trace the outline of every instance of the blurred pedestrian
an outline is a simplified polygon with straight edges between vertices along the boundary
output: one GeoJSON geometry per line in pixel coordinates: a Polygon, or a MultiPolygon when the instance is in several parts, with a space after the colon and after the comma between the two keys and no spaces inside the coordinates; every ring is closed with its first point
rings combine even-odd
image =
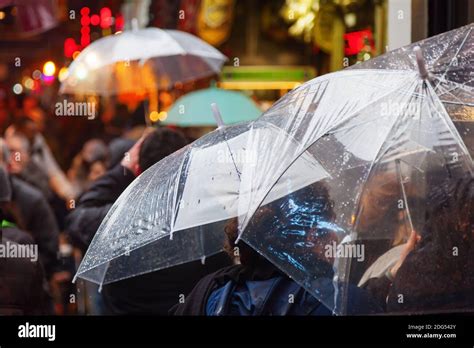
{"type": "Polygon", "coordinates": [[[5,166],[10,156],[7,148],[2,138],[0,138],[0,166],[5,172],[5,177],[8,181],[11,191],[10,203],[13,221],[23,229],[29,232],[38,245],[40,257],[45,269],[47,278],[50,278],[57,266],[58,240],[59,230],[55,219],[54,214],[42,193],[34,187],[30,185],[14,175],[8,175],[5,170],[5,166]]]}
{"type": "MultiPolygon", "coordinates": [[[[15,257],[2,254],[0,256],[0,315],[33,315],[52,314],[52,310],[51,299],[47,293],[47,285],[40,259],[36,257],[32,258],[19,257],[19,252],[15,257]]],[[[33,252],[36,245],[34,240],[29,233],[21,230],[10,218],[16,214],[12,209],[11,199],[13,190],[4,166],[0,163],[0,249],[7,250],[25,248],[32,250],[31,256],[34,256],[33,252]]]]}
{"type": "Polygon", "coordinates": [[[68,170],[67,175],[74,190],[75,196],[78,197],[91,186],[90,185],[105,173],[107,169],[109,160],[109,151],[106,144],[101,139],[91,139],[84,144],[82,150],[74,158],[70,169],[68,170]]]}
{"type": "Polygon", "coordinates": [[[23,144],[23,151],[26,147],[28,151],[28,159],[47,176],[49,186],[54,193],[63,200],[67,202],[75,198],[72,186],[59,166],[54,157],[46,141],[33,120],[26,117],[20,117],[16,122],[7,129],[5,133],[5,138],[8,143],[12,137],[20,137],[27,140],[27,144],[23,144]]]}

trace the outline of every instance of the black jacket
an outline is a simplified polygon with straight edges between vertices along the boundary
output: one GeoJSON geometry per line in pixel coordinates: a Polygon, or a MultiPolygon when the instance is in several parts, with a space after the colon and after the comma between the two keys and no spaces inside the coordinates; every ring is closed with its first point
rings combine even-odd
{"type": "Polygon", "coordinates": [[[66,219],[66,231],[71,238],[75,246],[79,248],[85,253],[103,219],[112,205],[126,188],[135,178],[132,172],[120,165],[117,165],[94,183],[80,198],[75,208],[69,214],[66,219]]]}
{"type": "Polygon", "coordinates": [[[214,272],[222,267],[230,264],[228,256],[222,253],[207,258],[204,265],[199,261],[195,261],[119,281],[104,286],[102,291],[104,300],[108,314],[139,314],[168,315],[169,310],[176,305],[189,294],[198,281],[210,273],[214,272]]]}
{"type": "Polygon", "coordinates": [[[59,240],[58,241],[59,230],[52,210],[42,193],[34,187],[18,178],[11,176],[12,200],[19,216],[19,222],[25,230],[31,234],[38,246],[40,257],[46,272],[48,278],[58,265],[58,260],[57,256],[59,240]]]}
{"type": "MultiPolygon", "coordinates": [[[[102,294],[109,314],[150,314],[167,315],[169,309],[178,302],[181,295],[185,296],[193,287],[197,281],[205,275],[229,264],[228,258],[224,255],[217,255],[207,259],[205,265],[201,265],[200,261],[193,262],[123,280],[103,286],[102,294]]],[[[82,195],[76,208],[71,212],[66,220],[66,230],[72,238],[73,242],[85,252],[105,216],[112,205],[120,195],[135,178],[131,171],[119,165],[110,170],[93,184],[89,190],[82,195]]]]}
{"type": "MultiPolygon", "coordinates": [[[[43,269],[39,260],[33,263],[30,259],[24,258],[0,257],[0,315],[48,315],[53,314],[50,305],[50,299],[45,290],[46,286],[43,269]]],[[[0,244],[5,247],[9,247],[20,244],[33,244],[34,242],[29,234],[18,229],[17,228],[3,228],[0,232],[2,236],[0,239],[0,244]]]]}

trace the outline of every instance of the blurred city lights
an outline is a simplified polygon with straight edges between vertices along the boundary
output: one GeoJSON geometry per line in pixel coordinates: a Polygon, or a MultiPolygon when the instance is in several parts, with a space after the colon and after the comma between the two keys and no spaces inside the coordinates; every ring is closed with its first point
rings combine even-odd
{"type": "Polygon", "coordinates": [[[157,122],[159,119],[159,113],[156,111],[152,111],[149,115],[149,119],[153,122],[157,122]]]}
{"type": "Polygon", "coordinates": [[[116,30],[121,32],[124,28],[124,19],[123,15],[119,13],[119,14],[116,15],[115,20],[115,28],[116,30]]]}
{"type": "Polygon", "coordinates": [[[59,81],[62,82],[67,78],[68,74],[68,69],[67,67],[63,67],[59,70],[58,77],[59,81]]]}
{"type": "Polygon", "coordinates": [[[73,53],[77,50],[77,46],[75,40],[72,38],[66,38],[64,42],[64,55],[69,58],[70,57],[72,57],[73,53]]]}
{"type": "Polygon", "coordinates": [[[5,12],[1,11],[0,12],[0,20],[3,20],[5,17],[5,12]]]}
{"type": "Polygon", "coordinates": [[[158,116],[159,120],[162,121],[166,120],[166,119],[168,116],[167,112],[163,111],[161,111],[158,116]]]}
{"type": "Polygon", "coordinates": [[[74,58],[75,60],[80,53],[80,51],[75,51],[72,56],[73,60],[74,58]]]}
{"type": "Polygon", "coordinates": [[[152,111],[149,115],[149,119],[153,122],[162,121],[167,120],[165,119],[169,116],[168,115],[166,111],[157,112],[159,111],[152,111]]]}
{"type": "Polygon", "coordinates": [[[106,7],[103,7],[100,11],[100,27],[103,29],[109,28],[112,24],[112,13],[110,9],[106,7]]]}
{"type": "Polygon", "coordinates": [[[23,92],[23,88],[21,84],[19,83],[18,83],[13,86],[13,92],[18,95],[22,93],[23,92]]]}
{"type": "Polygon", "coordinates": [[[41,72],[38,70],[34,70],[32,74],[32,76],[35,80],[39,80],[41,77],[41,72]]]}
{"type": "Polygon", "coordinates": [[[48,85],[52,83],[54,81],[55,77],[53,76],[51,76],[43,74],[42,77],[43,82],[48,85]]]}
{"type": "Polygon", "coordinates": [[[90,43],[90,38],[89,34],[85,34],[87,35],[82,35],[81,38],[81,46],[85,47],[89,45],[90,43]]]}
{"type": "Polygon", "coordinates": [[[90,12],[90,9],[88,7],[85,7],[81,8],[80,12],[82,16],[88,16],[90,12]]]}
{"type": "Polygon", "coordinates": [[[55,62],[49,61],[45,63],[43,67],[43,74],[46,76],[54,76],[54,75],[56,71],[56,67],[54,63],[55,62]]]}
{"type": "Polygon", "coordinates": [[[25,87],[26,88],[30,90],[34,88],[34,80],[31,78],[28,77],[24,79],[23,84],[25,87]]]}
{"type": "Polygon", "coordinates": [[[95,14],[90,17],[90,23],[95,26],[96,26],[100,24],[100,19],[99,15],[95,14]]]}
{"type": "Polygon", "coordinates": [[[90,24],[90,17],[88,16],[83,15],[81,18],[81,24],[84,28],[84,26],[89,26],[90,24]]]}

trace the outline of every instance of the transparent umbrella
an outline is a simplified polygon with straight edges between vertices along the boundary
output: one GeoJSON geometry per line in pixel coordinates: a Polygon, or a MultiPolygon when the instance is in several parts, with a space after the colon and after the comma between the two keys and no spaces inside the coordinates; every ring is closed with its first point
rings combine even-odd
{"type": "Polygon", "coordinates": [[[179,98],[167,112],[167,118],[161,122],[163,124],[174,125],[182,127],[216,126],[216,122],[212,114],[212,110],[209,106],[213,103],[217,103],[221,109],[224,119],[225,124],[229,125],[241,122],[254,120],[260,116],[261,111],[253,100],[242,93],[218,88],[213,87],[189,93],[179,98]]]}
{"type": "MultiPolygon", "coordinates": [[[[459,31],[469,35],[472,25],[421,43],[421,48],[409,52],[410,66],[369,69],[350,69],[316,78],[288,93],[256,121],[238,126],[222,127],[160,162],[142,174],[121,196],[102,223],[76,275],[102,284],[204,257],[222,249],[223,225],[232,217],[238,216],[240,239],[250,245],[303,286],[337,314],[378,313],[398,311],[387,305],[388,294],[370,292],[366,280],[380,279],[401,260],[415,240],[436,240],[426,228],[425,212],[430,191],[472,174],[472,161],[440,98],[430,59],[423,48],[441,39],[443,46],[450,37],[459,38],[459,31]],[[262,214],[271,214],[265,220],[262,214]]],[[[472,51],[472,38],[468,37],[461,46],[449,46],[453,56],[472,51]]],[[[421,297],[429,297],[435,289],[427,287],[421,297]]],[[[472,64],[466,64],[459,71],[472,69],[472,64]]],[[[403,311],[416,312],[408,307],[403,311]]],[[[446,271],[439,276],[452,274],[446,271]]]]}
{"type": "MultiPolygon", "coordinates": [[[[442,240],[459,238],[462,233],[449,228],[438,232],[426,219],[426,215],[439,202],[429,199],[431,192],[454,185],[464,178],[472,177],[472,159],[450,117],[451,105],[464,117],[469,117],[474,99],[472,87],[474,40],[472,34],[473,24],[396,51],[351,69],[317,78],[290,92],[252,125],[247,146],[259,154],[254,165],[244,166],[239,203],[239,222],[240,238],[252,246],[314,295],[337,314],[449,311],[471,310],[474,300],[465,296],[473,290],[472,271],[463,271],[463,266],[453,270],[453,259],[468,261],[472,255],[470,243],[459,259],[454,246],[443,245],[442,240]],[[292,182],[283,176],[303,153],[316,159],[320,170],[329,173],[327,177],[303,189],[292,188],[292,182]],[[264,200],[277,185],[288,187],[288,195],[268,205],[264,200]],[[259,129],[270,127],[280,128],[291,137],[262,138],[259,129]],[[280,217],[263,227],[254,222],[266,210],[280,217]],[[406,277],[406,266],[416,277],[406,277]],[[432,262],[432,270],[419,265],[432,262]],[[429,285],[435,273],[438,284],[429,285]],[[418,255],[425,255],[425,260],[416,262],[418,255]],[[439,303],[427,303],[435,297],[439,303]],[[452,278],[454,272],[458,273],[455,283],[452,278]],[[390,293],[388,289],[397,289],[398,293],[390,293]]],[[[467,212],[462,218],[467,220],[467,212]]]]}
{"type": "MultiPolygon", "coordinates": [[[[106,216],[90,246],[76,275],[99,284],[104,284],[148,272],[195,260],[199,260],[222,250],[224,237],[223,228],[227,220],[237,215],[241,171],[244,166],[256,159],[256,154],[246,148],[250,123],[245,123],[237,126],[222,127],[159,162],[140,175],[123,193],[106,216]]],[[[294,185],[302,188],[327,175],[314,166],[314,159],[304,154],[295,163],[293,168],[284,175],[290,176],[294,185]]],[[[265,201],[271,201],[286,195],[287,191],[286,187],[276,187],[265,201]]],[[[272,137],[269,133],[282,132],[277,128],[260,130],[272,137]]]]}
{"type": "Polygon", "coordinates": [[[124,93],[145,93],[151,90],[172,88],[177,82],[182,83],[218,74],[227,58],[216,49],[200,39],[186,32],[153,28],[138,29],[135,24],[135,29],[102,38],[94,42],[82,51],[69,67],[67,76],[61,85],[59,92],[69,94],[95,94],[106,96],[124,93]]]}

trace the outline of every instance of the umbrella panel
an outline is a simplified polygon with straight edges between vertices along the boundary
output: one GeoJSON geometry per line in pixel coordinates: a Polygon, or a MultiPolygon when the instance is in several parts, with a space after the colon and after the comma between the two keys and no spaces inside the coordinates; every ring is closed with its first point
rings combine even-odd
{"type": "MultiPolygon", "coordinates": [[[[384,115],[382,111],[384,100],[368,108],[315,142],[307,149],[329,176],[301,190],[294,190],[290,178],[280,178],[288,188],[288,195],[270,204],[260,206],[250,220],[242,234],[242,239],[253,247],[308,290],[328,307],[338,314],[373,314],[386,313],[386,304],[365,288],[357,286],[363,275],[376,260],[391,249],[406,242],[412,229],[428,241],[430,237],[430,231],[426,231],[425,210],[428,193],[445,182],[454,182],[472,173],[472,162],[467,151],[444,108],[432,89],[420,82],[409,97],[404,93],[392,95],[387,98],[402,105],[402,113],[384,115]],[[413,103],[417,106],[414,113],[407,112],[413,103]],[[370,138],[370,146],[365,146],[370,138]]],[[[388,311],[411,313],[419,311],[420,307],[404,307],[400,309],[392,305],[388,311]]],[[[425,295],[437,290],[426,288],[425,295]]],[[[454,304],[448,310],[459,310],[454,304]]],[[[439,277],[450,277],[446,272],[439,277]]],[[[432,311],[443,311],[439,306],[432,311]]]]}

